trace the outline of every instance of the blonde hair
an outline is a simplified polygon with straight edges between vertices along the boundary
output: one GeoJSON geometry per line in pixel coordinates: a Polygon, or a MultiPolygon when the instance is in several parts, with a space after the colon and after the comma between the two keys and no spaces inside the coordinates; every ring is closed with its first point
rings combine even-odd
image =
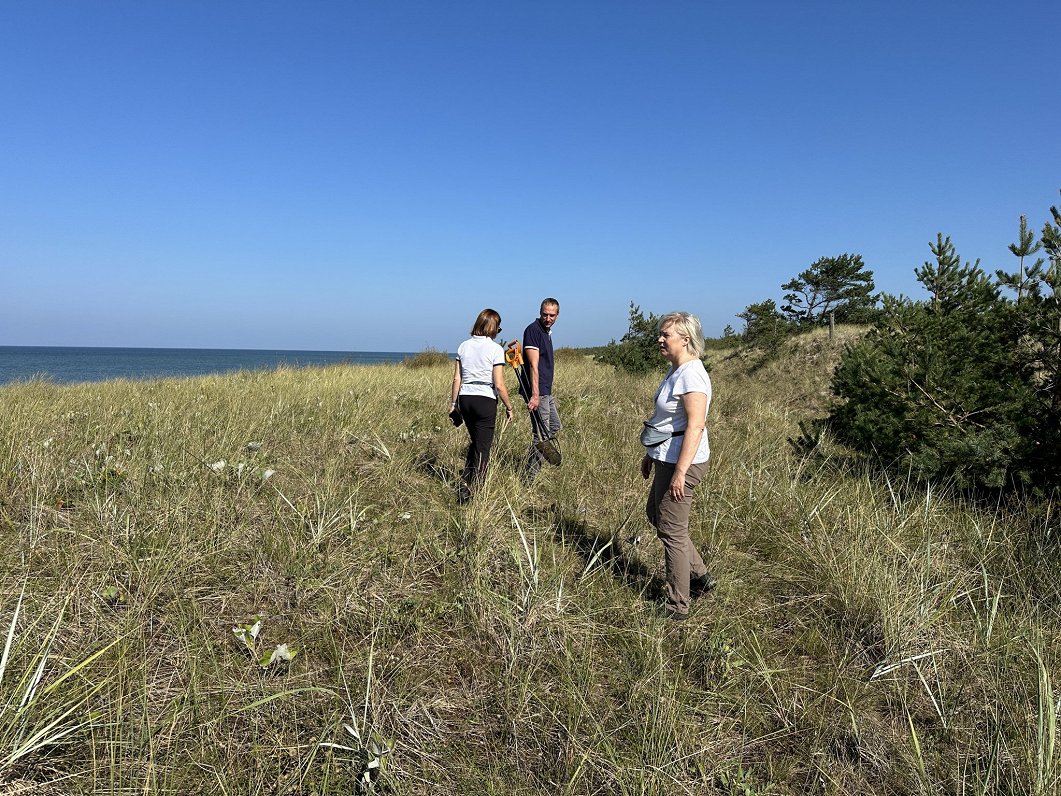
{"type": "Polygon", "coordinates": [[[660,317],[658,322],[657,331],[661,332],[666,327],[672,327],[675,332],[681,336],[689,339],[688,347],[691,354],[699,358],[704,354],[705,346],[701,323],[697,316],[687,312],[671,312],[660,317]]]}

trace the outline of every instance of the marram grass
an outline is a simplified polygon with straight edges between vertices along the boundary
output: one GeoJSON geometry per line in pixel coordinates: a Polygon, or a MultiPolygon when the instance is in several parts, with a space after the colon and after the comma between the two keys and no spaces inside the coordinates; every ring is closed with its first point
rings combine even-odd
{"type": "Polygon", "coordinates": [[[467,434],[446,419],[451,365],[342,367],[66,387],[34,381],[0,389],[0,563],[0,622],[10,643],[0,680],[0,791],[36,794],[226,793],[539,794],[1050,794],[1058,790],[1056,726],[1059,638],[1056,520],[1050,511],[978,511],[947,494],[873,476],[843,451],[801,460],[787,441],[807,416],[822,413],[834,348],[815,336],[754,373],[724,352],[713,352],[712,467],[696,499],[692,530],[721,585],[678,627],[653,610],[662,575],[661,550],[644,521],[637,435],[656,385],[568,356],[557,373],[564,461],[526,490],[518,474],[530,436],[525,411],[499,426],[488,484],[469,506],[457,507],[454,490],[467,434]],[[18,708],[33,683],[31,705],[18,708]]]}

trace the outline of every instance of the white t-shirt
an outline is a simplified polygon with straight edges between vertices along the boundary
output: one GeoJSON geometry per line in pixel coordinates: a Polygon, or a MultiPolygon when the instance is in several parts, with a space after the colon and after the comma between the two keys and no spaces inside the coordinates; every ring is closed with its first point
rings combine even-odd
{"type": "Polygon", "coordinates": [[[461,367],[461,378],[460,395],[478,395],[496,398],[496,393],[493,383],[493,366],[505,364],[504,351],[493,339],[485,336],[474,336],[459,345],[456,357],[461,367]]]}
{"type": "MultiPolygon", "coordinates": [[[[649,422],[662,431],[681,431],[687,427],[688,420],[681,398],[684,394],[698,392],[706,395],[705,422],[712,395],[711,381],[700,359],[693,359],[678,367],[663,380],[656,394],[654,415],[649,422]]],[[[677,463],[685,435],[668,439],[656,447],[648,448],[646,452],[653,459],[669,463],[677,463]]],[[[710,453],[706,426],[692,463],[702,463],[708,461],[710,453]]]]}

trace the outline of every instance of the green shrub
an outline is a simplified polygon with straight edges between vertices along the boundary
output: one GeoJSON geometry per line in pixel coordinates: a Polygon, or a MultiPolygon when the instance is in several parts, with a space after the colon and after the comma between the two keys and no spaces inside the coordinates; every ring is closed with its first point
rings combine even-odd
{"type": "Polygon", "coordinates": [[[787,319],[778,311],[776,303],[771,299],[750,305],[738,315],[746,324],[741,338],[745,349],[753,349],[758,353],[753,368],[757,369],[776,359],[780,355],[786,338],[798,331],[799,327],[787,319]]]}
{"type": "Polygon", "coordinates": [[[449,354],[443,351],[430,347],[410,357],[405,358],[402,362],[404,366],[412,368],[421,368],[434,367],[450,363],[452,360],[449,354]]]}
{"type": "Polygon", "coordinates": [[[1033,301],[1015,302],[1002,295],[1002,288],[975,263],[962,265],[949,239],[940,235],[931,248],[937,259],[915,272],[931,297],[924,301],[885,297],[883,318],[868,335],[847,351],[833,377],[832,390],[839,401],[832,410],[827,424],[841,441],[921,480],[950,480],[959,487],[977,489],[1050,488],[1061,484],[1058,409],[1052,403],[1043,353],[1050,349],[1051,341],[1034,335],[1038,327],[1029,321],[1043,312],[1033,301]]]}
{"type": "Polygon", "coordinates": [[[590,352],[585,349],[570,347],[563,347],[555,349],[555,362],[572,362],[576,363],[592,356],[590,352]]]}
{"type": "Polygon", "coordinates": [[[666,363],[659,353],[658,340],[658,317],[650,312],[646,319],[639,306],[631,302],[629,312],[629,328],[618,344],[613,338],[596,357],[596,361],[613,366],[617,370],[633,374],[643,374],[662,370],[666,363]]]}

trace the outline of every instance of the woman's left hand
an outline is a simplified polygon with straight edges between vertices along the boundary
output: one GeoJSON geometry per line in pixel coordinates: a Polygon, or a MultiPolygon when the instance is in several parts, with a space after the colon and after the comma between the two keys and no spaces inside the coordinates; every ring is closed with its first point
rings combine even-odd
{"type": "Polygon", "coordinates": [[[652,459],[647,454],[644,455],[640,465],[640,471],[643,479],[647,480],[651,474],[652,468],[652,459]]]}
{"type": "Polygon", "coordinates": [[[677,502],[683,500],[685,495],[685,474],[681,473],[676,470],[669,487],[669,492],[672,499],[677,502]]]}

